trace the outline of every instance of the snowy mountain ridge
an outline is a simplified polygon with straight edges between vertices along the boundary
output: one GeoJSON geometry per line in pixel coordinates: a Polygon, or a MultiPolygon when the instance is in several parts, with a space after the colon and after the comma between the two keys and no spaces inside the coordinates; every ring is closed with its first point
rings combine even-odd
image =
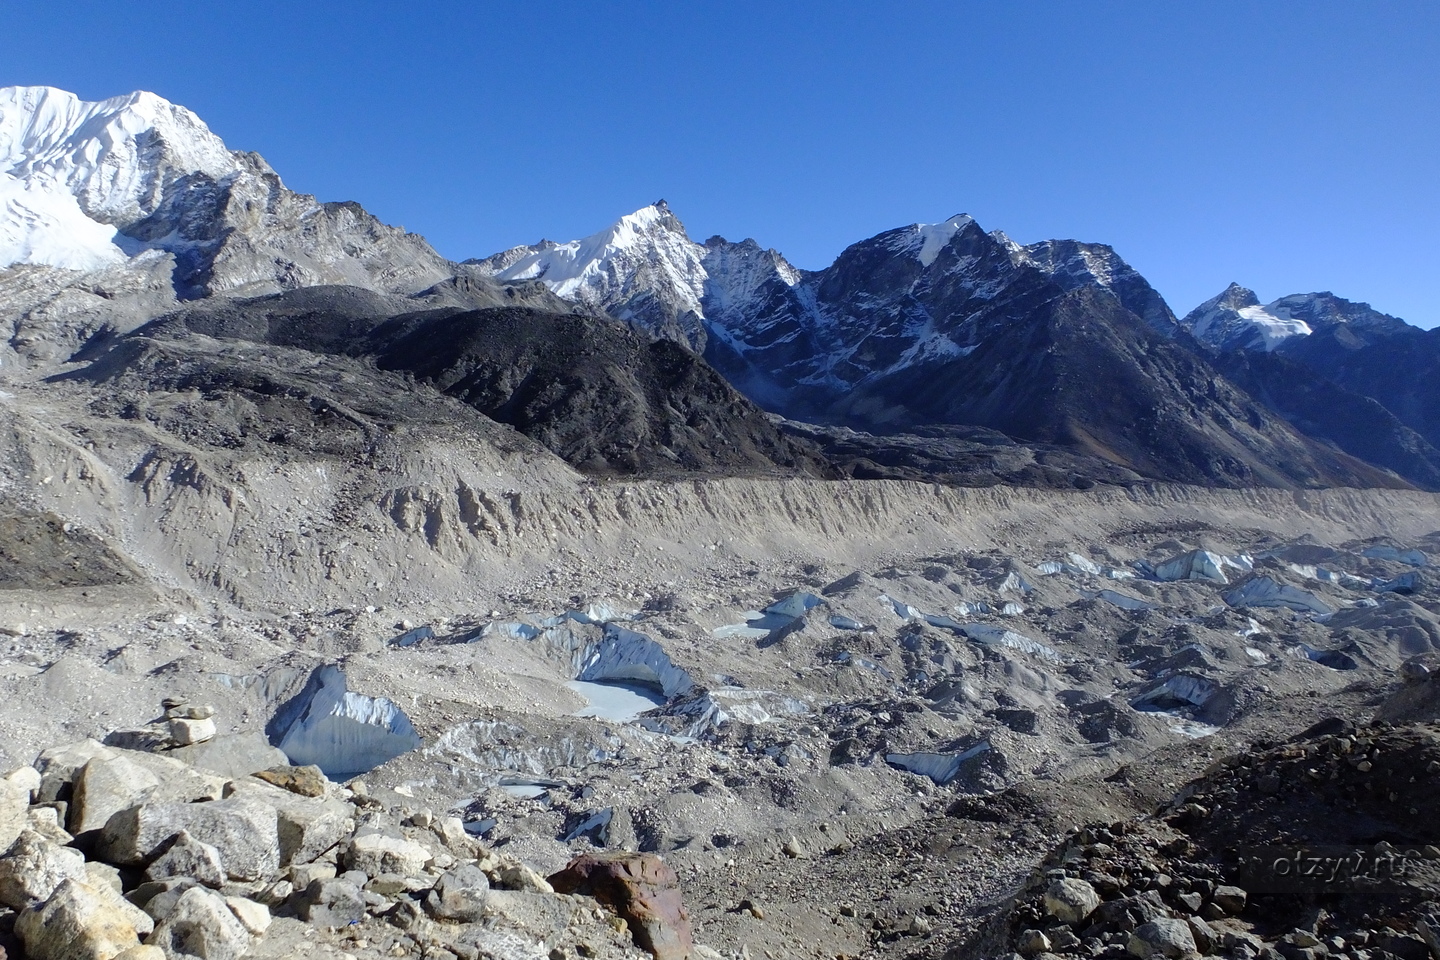
{"type": "Polygon", "coordinates": [[[51,87],[0,87],[0,306],[12,327],[0,330],[0,343],[38,357],[106,328],[132,327],[182,301],[217,295],[257,295],[323,284],[344,284],[387,293],[415,294],[457,274],[457,269],[419,237],[381,223],[355,203],[325,203],[290,190],[258,154],[230,150],[193,112],[144,91],[92,103],[51,87]]]}
{"type": "Polygon", "coordinates": [[[198,173],[218,181],[240,174],[243,166],[194,113],[147,92],[138,92],[97,102],[85,102],[72,94],[50,87],[0,87],[0,267],[33,264],[88,271],[121,262],[146,246],[137,239],[121,235],[120,230],[156,213],[176,179],[198,173]]]}
{"type": "Polygon", "coordinates": [[[1323,331],[1345,331],[1345,339],[1357,345],[1374,337],[1384,337],[1416,329],[1401,319],[1376,311],[1367,303],[1350,301],[1326,292],[1287,295],[1262,306],[1252,290],[1233,283],[1222,292],[1191,311],[1180,323],[1197,339],[1218,350],[1255,350],[1270,352],[1294,346],[1299,340],[1323,331]]]}

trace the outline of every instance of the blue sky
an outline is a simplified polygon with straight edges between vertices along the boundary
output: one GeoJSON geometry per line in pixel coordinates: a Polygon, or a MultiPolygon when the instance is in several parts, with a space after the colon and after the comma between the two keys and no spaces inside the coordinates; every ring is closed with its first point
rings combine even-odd
{"type": "Polygon", "coordinates": [[[423,234],[444,254],[461,260],[524,242],[580,236],[663,196],[695,236],[753,237],[807,268],[824,267],[845,245],[890,227],[965,212],[1023,242],[1062,236],[1113,244],[1182,314],[1235,279],[1269,298],[1325,288],[1428,327],[1440,322],[1440,3],[1426,2],[987,3],[697,2],[635,3],[287,2],[0,2],[0,84],[51,84],[93,99],[145,88],[194,109],[233,148],[260,151],[293,187],[327,200],[356,199],[384,219],[423,234]]]}

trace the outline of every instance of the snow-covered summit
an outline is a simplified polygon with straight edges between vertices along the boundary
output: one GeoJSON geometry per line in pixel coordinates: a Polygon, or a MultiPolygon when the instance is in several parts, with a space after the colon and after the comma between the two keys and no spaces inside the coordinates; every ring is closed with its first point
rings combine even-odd
{"type": "Polygon", "coordinates": [[[969,215],[959,214],[939,223],[918,223],[888,233],[887,245],[893,252],[914,254],[926,268],[932,265],[943,248],[947,246],[958,232],[975,222],[969,215]]]}
{"type": "Polygon", "coordinates": [[[705,248],[689,239],[684,227],[663,199],[625,216],[596,234],[564,243],[543,241],[533,246],[515,248],[472,263],[501,281],[540,280],[562,298],[610,310],[621,318],[635,321],[657,333],[671,323],[698,330],[707,276],[703,263],[705,248]]]}
{"type": "Polygon", "coordinates": [[[27,263],[90,271],[122,261],[142,245],[119,232],[157,212],[175,179],[200,173],[216,181],[239,174],[242,164],[196,115],[153,94],[142,91],[93,103],[54,87],[0,87],[0,267],[27,263]]]}
{"type": "Polygon", "coordinates": [[[1253,291],[1232,282],[1226,289],[1190,312],[1180,323],[1200,341],[1221,350],[1242,349],[1273,351],[1291,337],[1310,335],[1314,331],[1304,320],[1294,317],[1288,309],[1275,309],[1276,305],[1262,306],[1253,291]]]}

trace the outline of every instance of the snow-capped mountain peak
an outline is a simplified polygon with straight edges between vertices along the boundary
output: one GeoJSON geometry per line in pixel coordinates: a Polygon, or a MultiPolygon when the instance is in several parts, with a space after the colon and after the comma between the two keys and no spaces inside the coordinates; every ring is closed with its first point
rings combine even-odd
{"type": "Polygon", "coordinates": [[[1182,324],[1199,340],[1221,350],[1242,349],[1273,351],[1288,338],[1309,335],[1314,331],[1305,321],[1291,316],[1290,310],[1262,306],[1253,291],[1232,282],[1224,291],[1199,306],[1182,320],[1182,324]]]}
{"type": "Polygon", "coordinates": [[[705,247],[691,240],[680,221],[663,199],[625,216],[596,234],[564,243],[543,242],[529,247],[518,247],[472,263],[501,281],[540,280],[562,298],[603,308],[660,336],[680,332],[693,346],[703,342],[703,300],[706,290],[705,247]]]}
{"type": "Polygon", "coordinates": [[[976,221],[966,214],[959,214],[939,223],[918,223],[891,232],[889,248],[898,253],[913,253],[925,268],[931,266],[944,248],[948,245],[958,232],[976,221]]]}
{"type": "Polygon", "coordinates": [[[242,165],[196,115],[151,93],[138,92],[97,102],[86,102],[74,95],[51,87],[0,87],[0,267],[26,262],[86,271],[125,260],[128,243],[117,232],[157,211],[170,180],[199,172],[217,181],[238,173],[242,165]]]}

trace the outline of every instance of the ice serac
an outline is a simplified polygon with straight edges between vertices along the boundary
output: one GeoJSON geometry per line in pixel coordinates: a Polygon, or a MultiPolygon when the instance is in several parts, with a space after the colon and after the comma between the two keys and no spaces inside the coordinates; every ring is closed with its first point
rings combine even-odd
{"type": "Polygon", "coordinates": [[[132,265],[143,272],[156,256],[170,257],[172,293],[184,300],[220,293],[259,294],[322,284],[349,284],[388,292],[415,293],[454,275],[455,269],[419,237],[383,224],[354,203],[322,203],[288,189],[258,154],[230,150],[193,112],[144,91],[92,103],[51,87],[0,87],[0,271],[19,265],[88,273],[132,265]]]}
{"type": "Polygon", "coordinates": [[[300,693],[280,708],[266,729],[272,743],[286,753],[294,766],[317,765],[331,780],[344,781],[424,744],[403,710],[384,697],[371,697],[348,691],[344,670],[335,664],[317,667],[300,693]]]}
{"type": "Polygon", "coordinates": [[[704,349],[703,306],[707,276],[703,262],[705,248],[689,239],[684,227],[663,199],[623,217],[602,231],[585,238],[562,243],[544,241],[532,246],[517,247],[481,260],[467,261],[489,275],[504,281],[539,280],[562,298],[598,307],[656,336],[683,341],[698,352],[704,349]]]}

